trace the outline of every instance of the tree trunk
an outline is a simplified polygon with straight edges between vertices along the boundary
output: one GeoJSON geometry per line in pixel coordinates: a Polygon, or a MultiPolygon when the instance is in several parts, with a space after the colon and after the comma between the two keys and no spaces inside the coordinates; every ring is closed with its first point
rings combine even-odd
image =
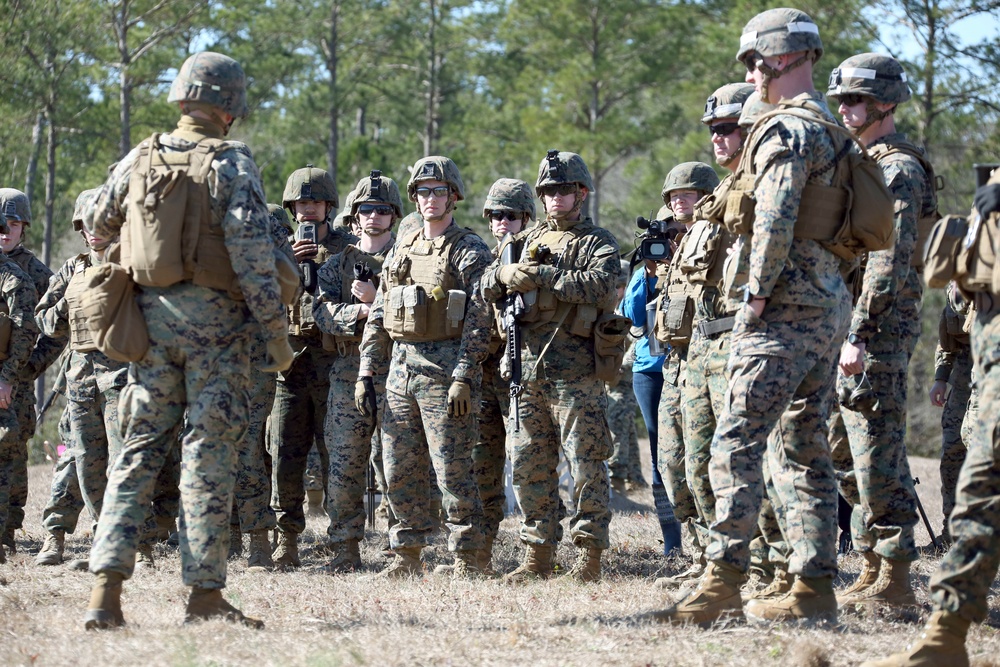
{"type": "Polygon", "coordinates": [[[128,71],[128,64],[124,61],[119,75],[120,83],[120,122],[121,126],[120,147],[120,151],[119,158],[123,157],[131,150],[131,122],[130,115],[131,83],[128,71]]]}
{"type": "MultiPolygon", "coordinates": [[[[47,130],[45,196],[45,203],[44,226],[41,259],[46,266],[50,265],[51,261],[54,218],[54,204],[56,181],[56,160],[57,134],[55,118],[55,107],[56,93],[53,85],[49,92],[49,99],[46,105],[45,114],[47,121],[47,130]]],[[[40,410],[45,400],[45,374],[41,373],[35,382],[35,390],[36,410],[40,410]]]]}
{"type": "Polygon", "coordinates": [[[364,105],[360,105],[357,109],[356,114],[356,133],[358,137],[366,137],[366,108],[364,105]]]}
{"type": "Polygon", "coordinates": [[[428,53],[427,64],[428,69],[427,76],[425,107],[425,120],[423,152],[424,156],[433,155],[435,144],[436,122],[436,108],[439,67],[440,67],[436,43],[437,9],[435,0],[429,0],[430,18],[427,42],[428,53]]]}
{"type": "Polygon", "coordinates": [[[328,170],[335,183],[337,178],[339,132],[338,128],[339,114],[339,102],[338,79],[339,2],[332,2],[331,7],[329,42],[327,47],[326,64],[330,78],[329,89],[330,98],[329,117],[329,130],[327,150],[328,170]]]}
{"type": "Polygon", "coordinates": [[[29,201],[33,201],[36,184],[38,163],[40,155],[42,143],[42,134],[45,123],[45,117],[44,112],[40,111],[36,115],[35,122],[32,131],[32,138],[31,149],[25,177],[25,192],[29,201]]]}

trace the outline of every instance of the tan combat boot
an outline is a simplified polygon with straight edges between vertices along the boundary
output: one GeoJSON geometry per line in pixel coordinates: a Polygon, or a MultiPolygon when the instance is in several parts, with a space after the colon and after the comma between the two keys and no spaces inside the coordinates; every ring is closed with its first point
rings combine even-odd
{"type": "Polygon", "coordinates": [[[329,543],[326,547],[331,556],[330,560],[321,568],[326,572],[331,574],[338,573],[346,573],[360,570],[362,566],[359,543],[357,539],[350,539],[341,543],[329,543]]]}
{"type": "MultiPolygon", "coordinates": [[[[473,550],[460,550],[455,552],[455,558],[454,563],[451,569],[451,573],[454,578],[477,578],[482,576],[482,572],[479,566],[481,558],[481,549],[473,550]]],[[[434,574],[438,574],[437,569],[434,574]]]]}
{"type": "Polygon", "coordinates": [[[7,526],[3,535],[2,544],[6,548],[10,555],[16,555],[17,549],[15,535],[15,529],[9,526],[7,526]]]}
{"type": "Polygon", "coordinates": [[[479,550],[479,556],[478,569],[483,575],[489,577],[496,574],[492,566],[492,554],[495,541],[495,536],[485,536],[484,545],[483,549],[479,550]]]}
{"type": "Polygon", "coordinates": [[[553,569],[553,558],[555,547],[551,545],[542,545],[527,543],[524,559],[521,565],[503,578],[506,583],[517,584],[535,580],[551,578],[553,569]]]}
{"type": "Polygon", "coordinates": [[[97,574],[96,581],[92,591],[89,605],[84,618],[86,630],[103,629],[110,629],[124,626],[125,622],[121,607],[122,583],[125,577],[120,573],[108,571],[103,571],[97,574]]]}
{"type": "Polygon", "coordinates": [[[271,569],[275,566],[271,556],[271,549],[268,537],[268,531],[264,529],[249,532],[250,540],[249,539],[248,570],[257,572],[271,569]]]}
{"type": "Polygon", "coordinates": [[[264,621],[246,616],[240,611],[225,600],[220,589],[207,589],[196,587],[192,587],[185,613],[185,623],[189,623],[202,620],[222,619],[228,622],[240,623],[252,629],[264,629],[264,621]]]}
{"type": "Polygon", "coordinates": [[[422,547],[398,547],[394,549],[395,557],[388,567],[381,571],[378,576],[385,578],[404,578],[412,576],[422,576],[423,572],[420,554],[422,547]]]}
{"type": "Polygon", "coordinates": [[[679,625],[695,624],[706,627],[720,621],[743,619],[743,613],[740,589],[747,575],[729,564],[710,562],[697,587],[675,605],[667,609],[644,614],[641,618],[647,618],[658,622],[679,625]]]}
{"type": "Polygon", "coordinates": [[[272,555],[274,566],[280,568],[287,568],[300,567],[301,563],[298,553],[298,535],[290,532],[279,531],[278,536],[277,545],[272,555]]]}
{"type": "Polygon", "coordinates": [[[878,578],[874,584],[853,598],[848,604],[869,606],[882,605],[896,608],[911,607],[916,607],[918,603],[910,581],[910,562],[883,558],[881,564],[878,578]]]}
{"type": "Polygon", "coordinates": [[[797,621],[802,620],[835,622],[837,617],[837,602],[833,590],[832,577],[804,577],[798,576],[788,592],[781,596],[762,599],[754,599],[749,601],[746,608],[746,615],[750,620],[769,622],[797,621]]]}
{"type": "Polygon", "coordinates": [[[623,497],[627,496],[626,483],[626,479],[619,477],[611,477],[611,488],[613,497],[623,497]]]}
{"type": "Polygon", "coordinates": [[[152,544],[147,543],[138,545],[135,562],[135,569],[154,569],[155,567],[152,544]]]}
{"type": "Polygon", "coordinates": [[[952,612],[938,611],[932,614],[918,640],[907,647],[905,651],[880,660],[867,661],[860,667],[969,667],[969,660],[965,645],[966,637],[970,625],[969,621],[952,612]]]}
{"type": "Polygon", "coordinates": [[[40,566],[58,565],[63,561],[65,538],[65,531],[60,529],[54,529],[47,535],[45,540],[41,549],[35,558],[34,563],[40,566]]]}
{"type": "Polygon", "coordinates": [[[598,582],[601,578],[601,561],[602,549],[594,548],[578,548],[578,554],[577,559],[573,566],[567,574],[568,577],[582,583],[598,582]]]}
{"type": "Polygon", "coordinates": [[[230,545],[228,555],[228,559],[239,558],[243,552],[243,534],[239,524],[230,524],[230,545]]]}
{"type": "Polygon", "coordinates": [[[878,581],[881,558],[872,550],[861,552],[864,559],[862,570],[853,584],[842,592],[836,595],[838,603],[841,607],[852,604],[856,598],[863,597],[867,589],[873,585],[878,581]]]}
{"type": "Polygon", "coordinates": [[[756,590],[750,591],[745,598],[747,601],[752,600],[760,600],[779,597],[783,596],[790,591],[793,585],[794,579],[793,575],[790,574],[783,568],[776,566],[774,576],[769,584],[756,590]]]}
{"type": "Polygon", "coordinates": [[[658,578],[654,581],[654,585],[659,588],[671,590],[672,589],[677,589],[691,585],[697,585],[698,580],[704,575],[706,563],[703,557],[692,563],[689,568],[676,575],[658,578]]]}
{"type": "Polygon", "coordinates": [[[307,490],[306,492],[308,507],[308,516],[322,516],[326,514],[324,506],[324,494],[322,490],[316,489],[312,490],[307,490]]]}

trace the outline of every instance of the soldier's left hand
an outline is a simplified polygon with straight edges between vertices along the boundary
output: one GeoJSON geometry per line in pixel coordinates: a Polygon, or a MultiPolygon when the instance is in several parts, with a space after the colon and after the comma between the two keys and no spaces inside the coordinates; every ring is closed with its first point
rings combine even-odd
{"type": "Polygon", "coordinates": [[[866,345],[862,343],[853,344],[845,341],[842,347],[840,355],[839,366],[842,374],[849,377],[864,372],[864,356],[866,345]]]}
{"type": "Polygon", "coordinates": [[[368,304],[372,304],[375,298],[376,293],[376,289],[374,285],[371,281],[367,281],[353,280],[351,290],[352,295],[362,303],[368,304]]]}
{"type": "Polygon", "coordinates": [[[461,380],[454,380],[449,389],[448,396],[448,410],[449,416],[464,416],[469,413],[471,406],[471,387],[468,382],[461,380]]]}
{"type": "Polygon", "coordinates": [[[511,291],[523,293],[532,291],[538,287],[538,267],[532,264],[520,263],[516,263],[500,267],[498,274],[498,279],[502,283],[511,291]]]}
{"type": "Polygon", "coordinates": [[[12,390],[12,385],[2,381],[0,381],[0,409],[9,409],[11,404],[12,390]]]}

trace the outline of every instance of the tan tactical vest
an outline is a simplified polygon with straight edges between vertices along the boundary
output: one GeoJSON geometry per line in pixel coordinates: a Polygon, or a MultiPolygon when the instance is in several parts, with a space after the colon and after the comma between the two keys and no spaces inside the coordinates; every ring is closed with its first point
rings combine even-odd
{"type": "Polygon", "coordinates": [[[231,298],[241,300],[243,296],[225,245],[222,227],[213,220],[210,195],[207,179],[214,155],[230,146],[226,141],[205,137],[190,151],[161,150],[160,134],[154,134],[142,144],[131,175],[126,220],[121,233],[122,263],[137,285],[163,287],[186,281],[227,292],[231,298]]]}
{"type": "Polygon", "coordinates": [[[934,225],[940,217],[937,206],[937,191],[942,189],[944,185],[943,180],[936,177],[933,167],[921,149],[907,140],[901,140],[891,144],[883,142],[869,149],[870,155],[878,162],[892,154],[902,153],[917,159],[927,176],[927,182],[931,185],[932,191],[933,205],[930,210],[921,210],[917,222],[917,242],[911,258],[911,267],[922,268],[924,264],[924,249],[934,225]]]}
{"type": "MultiPolygon", "coordinates": [[[[313,307],[314,297],[310,293],[303,291],[299,298],[294,301],[288,308],[289,328],[289,335],[310,338],[319,338],[322,334],[315,322],[313,315],[313,307]]],[[[318,267],[322,266],[331,255],[327,248],[320,244],[316,255],[313,259],[318,267]]]]}
{"type": "MultiPolygon", "coordinates": [[[[540,289],[524,294],[527,310],[519,321],[532,330],[553,321],[561,322],[560,326],[573,335],[584,337],[591,337],[598,317],[603,311],[595,304],[576,304],[560,301],[552,291],[540,289]]],[[[529,245],[528,258],[539,258],[546,248],[550,257],[559,258],[573,251],[573,240],[584,237],[574,227],[567,230],[546,230],[529,245]]]]}
{"type": "Polygon", "coordinates": [[[67,303],[70,339],[69,344],[71,350],[82,352],[95,351],[97,347],[89,328],[81,306],[81,299],[87,288],[86,283],[85,270],[91,266],[90,254],[84,253],[77,256],[74,263],[74,272],[66,288],[64,297],[67,303]]]}
{"type": "Polygon", "coordinates": [[[392,263],[385,272],[383,288],[384,304],[384,327],[394,341],[415,343],[445,340],[461,337],[465,316],[467,295],[464,290],[455,288],[449,269],[452,250],[459,241],[472,232],[452,224],[441,236],[424,240],[422,228],[411,230],[397,242],[392,263]]]}
{"type": "MultiPolygon", "coordinates": [[[[341,254],[341,259],[339,269],[341,277],[341,287],[340,302],[349,304],[355,302],[351,289],[355,277],[354,268],[356,264],[362,263],[367,264],[374,274],[372,280],[377,289],[379,285],[379,276],[384,259],[381,255],[370,254],[353,245],[349,245],[341,254]]],[[[339,351],[343,354],[347,345],[357,345],[363,339],[361,334],[349,336],[335,335],[323,332],[323,347],[328,351],[339,351]]]]}

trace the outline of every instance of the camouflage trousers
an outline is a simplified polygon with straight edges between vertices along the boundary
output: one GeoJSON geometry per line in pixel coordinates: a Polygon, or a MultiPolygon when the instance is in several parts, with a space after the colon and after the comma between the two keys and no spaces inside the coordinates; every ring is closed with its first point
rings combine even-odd
{"type": "Polygon", "coordinates": [[[268,421],[269,443],[268,449],[272,460],[272,492],[271,505],[275,512],[278,530],[300,534],[305,528],[304,502],[305,498],[305,475],[310,450],[316,445],[321,454],[321,469],[329,465],[324,437],[330,370],[336,356],[335,352],[324,351],[317,341],[307,345],[300,340],[291,342],[294,349],[304,348],[296,357],[291,368],[279,376],[272,410],[268,421]]]}
{"type": "Polygon", "coordinates": [[[272,411],[277,382],[275,374],[260,371],[258,366],[265,362],[264,341],[254,340],[251,348],[248,390],[249,402],[249,422],[244,435],[237,447],[238,467],[234,492],[234,518],[238,520],[239,528],[245,533],[261,530],[273,530],[276,525],[275,511],[270,507],[271,489],[271,479],[266,460],[268,454],[265,445],[265,429],[267,417],[272,411]]]}
{"type": "MultiPolygon", "coordinates": [[[[331,366],[325,432],[326,448],[329,454],[328,482],[326,489],[326,508],[330,521],[327,531],[330,542],[337,543],[365,538],[365,518],[364,501],[376,416],[364,416],[356,407],[354,397],[355,385],[358,378],[359,357],[356,344],[346,348],[349,354],[337,357],[331,366]]],[[[385,393],[385,374],[378,374],[373,378],[376,394],[380,398],[377,410],[382,413],[385,393]]]]}
{"type": "MultiPolygon", "coordinates": [[[[477,438],[476,416],[472,411],[461,417],[448,415],[448,392],[451,380],[440,381],[396,367],[390,368],[381,420],[384,465],[389,503],[398,521],[390,530],[391,548],[428,546],[438,525],[432,514],[431,469],[441,492],[451,551],[480,549],[483,545],[482,507],[471,471],[472,447],[477,438]]],[[[478,405],[481,388],[479,381],[472,384],[472,405],[478,405]]]]}
{"type": "Polygon", "coordinates": [[[569,522],[571,541],[579,548],[609,549],[609,485],[605,460],[612,454],[610,430],[607,421],[607,402],[604,385],[593,373],[592,350],[582,348],[591,359],[565,365],[571,370],[561,376],[547,365],[544,376],[526,382],[519,400],[519,429],[515,430],[513,410],[508,420],[507,435],[512,464],[514,491],[524,515],[519,537],[524,543],[556,545],[562,538],[561,520],[565,509],[559,497],[557,468],[561,446],[569,465],[574,485],[572,492],[573,513],[569,522]]]}
{"type": "Polygon", "coordinates": [[[187,585],[213,589],[225,587],[229,539],[229,525],[237,463],[236,446],[244,434],[248,420],[246,378],[249,372],[246,305],[228,298],[222,293],[185,282],[164,288],[144,288],[136,297],[149,331],[150,347],[143,358],[129,367],[129,381],[120,399],[121,419],[126,426],[123,450],[109,473],[108,484],[90,558],[90,572],[117,571],[127,578],[132,575],[137,544],[158,476],[175,441],[176,429],[187,412],[181,443],[179,547],[183,582],[187,585]]]}
{"type": "Polygon", "coordinates": [[[483,510],[483,526],[485,536],[496,538],[505,513],[506,496],[504,475],[506,462],[506,431],[505,422],[509,413],[509,384],[500,378],[499,367],[491,368],[484,364],[482,398],[477,416],[479,436],[472,450],[472,473],[476,483],[483,510]]]}
{"type": "Polygon", "coordinates": [[[710,528],[710,543],[705,556],[711,560],[726,562],[746,572],[750,565],[750,543],[756,531],[761,500],[765,492],[763,464],[767,465],[772,476],[771,497],[779,526],[791,549],[788,572],[809,578],[836,575],[836,485],[825,428],[834,384],[836,352],[847,328],[850,302],[846,292],[839,306],[831,309],[783,304],[768,304],[761,320],[746,306],[737,313],[728,368],[731,380],[726,404],[719,418],[711,449],[710,480],[716,495],[716,520],[710,528]]]}
{"type": "Polygon", "coordinates": [[[306,467],[303,478],[303,483],[305,491],[323,491],[326,485],[328,465],[328,451],[320,447],[314,442],[308,453],[306,461],[306,467]]]}
{"type": "Polygon", "coordinates": [[[1000,317],[1000,309],[990,308],[988,295],[977,295],[976,305],[978,312],[971,336],[979,401],[983,408],[959,477],[955,507],[950,519],[950,527],[953,543],[931,579],[930,586],[932,602],[936,608],[952,611],[973,622],[984,622],[988,614],[988,596],[1000,563],[1000,409],[1000,317]]]}
{"type": "Polygon", "coordinates": [[[75,530],[81,509],[86,505],[95,523],[100,515],[109,467],[113,462],[112,453],[115,457],[122,451],[123,443],[118,411],[121,387],[111,387],[103,392],[97,391],[91,400],[68,400],[60,424],[65,419],[67,428],[64,438],[67,448],[56,467],[53,475],[49,502],[43,511],[43,526],[47,531],[62,530],[71,533],[75,530]]]}
{"type": "MultiPolygon", "coordinates": [[[[851,530],[854,547],[860,551],[873,551],[883,557],[895,560],[912,561],[917,559],[914,528],[918,520],[914,487],[905,449],[907,380],[903,355],[895,370],[882,370],[871,367],[883,365],[878,361],[869,365],[867,377],[878,400],[876,411],[864,413],[840,406],[840,413],[844,423],[854,479],[844,496],[852,505],[851,530]]],[[[838,385],[853,387],[857,382],[838,373],[838,385]]],[[[836,456],[838,477],[842,477],[843,455],[836,456]]]]}
{"type": "MultiPolygon", "coordinates": [[[[682,391],[686,376],[686,348],[668,354],[663,366],[664,379],[658,408],[657,443],[657,467],[665,486],[667,498],[658,500],[654,485],[654,502],[660,521],[669,521],[667,504],[677,522],[695,524],[698,519],[697,508],[685,473],[685,453],[682,406],[682,391]]],[[[695,535],[699,532],[695,527],[695,535]]]]}
{"type": "Polygon", "coordinates": [[[24,510],[28,495],[28,444],[35,432],[36,420],[34,382],[21,382],[18,395],[24,397],[15,404],[16,420],[16,433],[12,436],[20,443],[16,448],[11,474],[7,530],[17,530],[23,526],[24,510]]]}
{"type": "Polygon", "coordinates": [[[641,468],[638,439],[635,417],[638,405],[631,383],[627,383],[623,380],[612,386],[607,384],[608,421],[612,439],[613,453],[608,462],[610,477],[624,480],[634,479],[637,471],[641,480],[641,468]]]}
{"type": "Polygon", "coordinates": [[[942,441],[940,467],[942,502],[942,508],[944,519],[944,536],[948,537],[948,518],[955,507],[955,495],[960,471],[965,459],[967,450],[971,442],[966,441],[963,431],[963,424],[972,392],[972,367],[971,348],[963,348],[955,354],[955,360],[948,383],[951,389],[942,411],[941,423],[942,427],[942,441]]]}
{"type": "Polygon", "coordinates": [[[34,395],[30,385],[23,383],[16,383],[13,388],[10,409],[0,409],[0,536],[6,531],[19,528],[18,515],[23,521],[23,512],[24,502],[19,500],[19,494],[24,490],[26,495],[26,463],[27,459],[26,440],[21,439],[22,428],[19,417],[20,405],[25,401],[34,403],[34,395]],[[28,391],[27,397],[22,393],[28,391]]]}

